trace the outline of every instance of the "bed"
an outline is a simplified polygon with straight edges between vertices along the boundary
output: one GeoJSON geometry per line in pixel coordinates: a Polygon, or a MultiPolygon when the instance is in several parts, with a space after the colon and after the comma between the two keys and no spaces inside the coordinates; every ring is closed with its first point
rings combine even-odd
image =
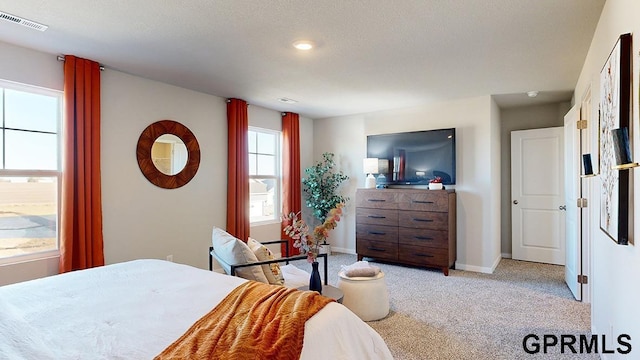
{"type": "MultiPolygon", "coordinates": [[[[145,259],[104,266],[0,287],[0,359],[152,359],[183,334],[195,322],[219,303],[227,294],[247,280],[166,261],[145,259]]],[[[379,334],[342,305],[334,302],[327,305],[307,321],[304,328],[304,340],[301,355],[301,359],[392,359],[391,354],[379,334]]]]}

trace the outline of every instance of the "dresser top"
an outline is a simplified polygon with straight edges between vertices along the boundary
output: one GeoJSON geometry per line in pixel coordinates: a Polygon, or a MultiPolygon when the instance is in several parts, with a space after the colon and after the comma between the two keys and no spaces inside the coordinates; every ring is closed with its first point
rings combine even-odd
{"type": "Polygon", "coordinates": [[[425,192],[441,192],[454,193],[455,189],[432,190],[427,189],[409,188],[384,188],[380,189],[376,188],[359,188],[355,191],[360,192],[416,192],[420,193],[425,192]]]}

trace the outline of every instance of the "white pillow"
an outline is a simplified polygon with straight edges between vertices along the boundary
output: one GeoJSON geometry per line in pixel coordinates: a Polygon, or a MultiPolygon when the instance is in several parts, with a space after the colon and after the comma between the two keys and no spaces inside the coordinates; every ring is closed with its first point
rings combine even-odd
{"type": "MultiPolygon", "coordinates": [[[[271,264],[267,264],[261,265],[265,276],[270,284],[279,285],[284,285],[284,280],[280,266],[278,263],[273,263],[271,264]]],[[[259,261],[263,261],[277,259],[270,250],[255,239],[249,237],[247,244],[256,256],[259,261]]]]}
{"type": "MultiPolygon", "coordinates": [[[[231,274],[231,265],[245,264],[259,261],[255,255],[244,242],[238,239],[221,229],[214,227],[212,234],[212,244],[216,258],[227,274],[231,274]]],[[[268,283],[268,281],[261,267],[259,266],[250,266],[236,269],[236,275],[245,279],[268,283]]]]}
{"type": "Polygon", "coordinates": [[[285,279],[284,286],[290,288],[298,288],[310,285],[310,273],[298,268],[291,263],[281,267],[284,279],[285,279]]]}

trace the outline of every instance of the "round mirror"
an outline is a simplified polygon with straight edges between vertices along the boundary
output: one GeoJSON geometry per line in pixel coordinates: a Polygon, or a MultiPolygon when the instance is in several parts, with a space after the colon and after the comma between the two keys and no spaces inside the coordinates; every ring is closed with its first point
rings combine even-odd
{"type": "Polygon", "coordinates": [[[172,134],[164,134],[157,138],[154,142],[151,150],[151,154],[153,163],[158,170],[164,174],[169,175],[176,175],[185,167],[188,157],[188,153],[185,145],[181,139],[172,134]]]}
{"type": "Polygon", "coordinates": [[[157,186],[168,189],[178,188],[189,182],[195,175],[199,166],[200,158],[199,145],[193,133],[186,126],[171,120],[162,120],[149,125],[142,133],[138,141],[136,153],[139,166],[144,176],[152,183],[157,186]]]}

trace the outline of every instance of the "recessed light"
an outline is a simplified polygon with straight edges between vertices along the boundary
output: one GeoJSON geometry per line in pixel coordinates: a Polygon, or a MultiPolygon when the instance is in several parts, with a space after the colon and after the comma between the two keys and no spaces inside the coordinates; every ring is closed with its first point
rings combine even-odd
{"type": "Polygon", "coordinates": [[[298,101],[288,98],[282,97],[284,98],[280,98],[277,100],[283,103],[290,104],[294,104],[298,102],[298,101]]]}
{"type": "Polygon", "coordinates": [[[537,91],[529,91],[528,93],[527,91],[527,95],[532,98],[537,96],[539,92],[537,91]]]}
{"type": "Polygon", "coordinates": [[[306,51],[310,50],[314,47],[314,43],[310,41],[306,40],[300,40],[294,42],[293,45],[296,49],[306,51]]]}

